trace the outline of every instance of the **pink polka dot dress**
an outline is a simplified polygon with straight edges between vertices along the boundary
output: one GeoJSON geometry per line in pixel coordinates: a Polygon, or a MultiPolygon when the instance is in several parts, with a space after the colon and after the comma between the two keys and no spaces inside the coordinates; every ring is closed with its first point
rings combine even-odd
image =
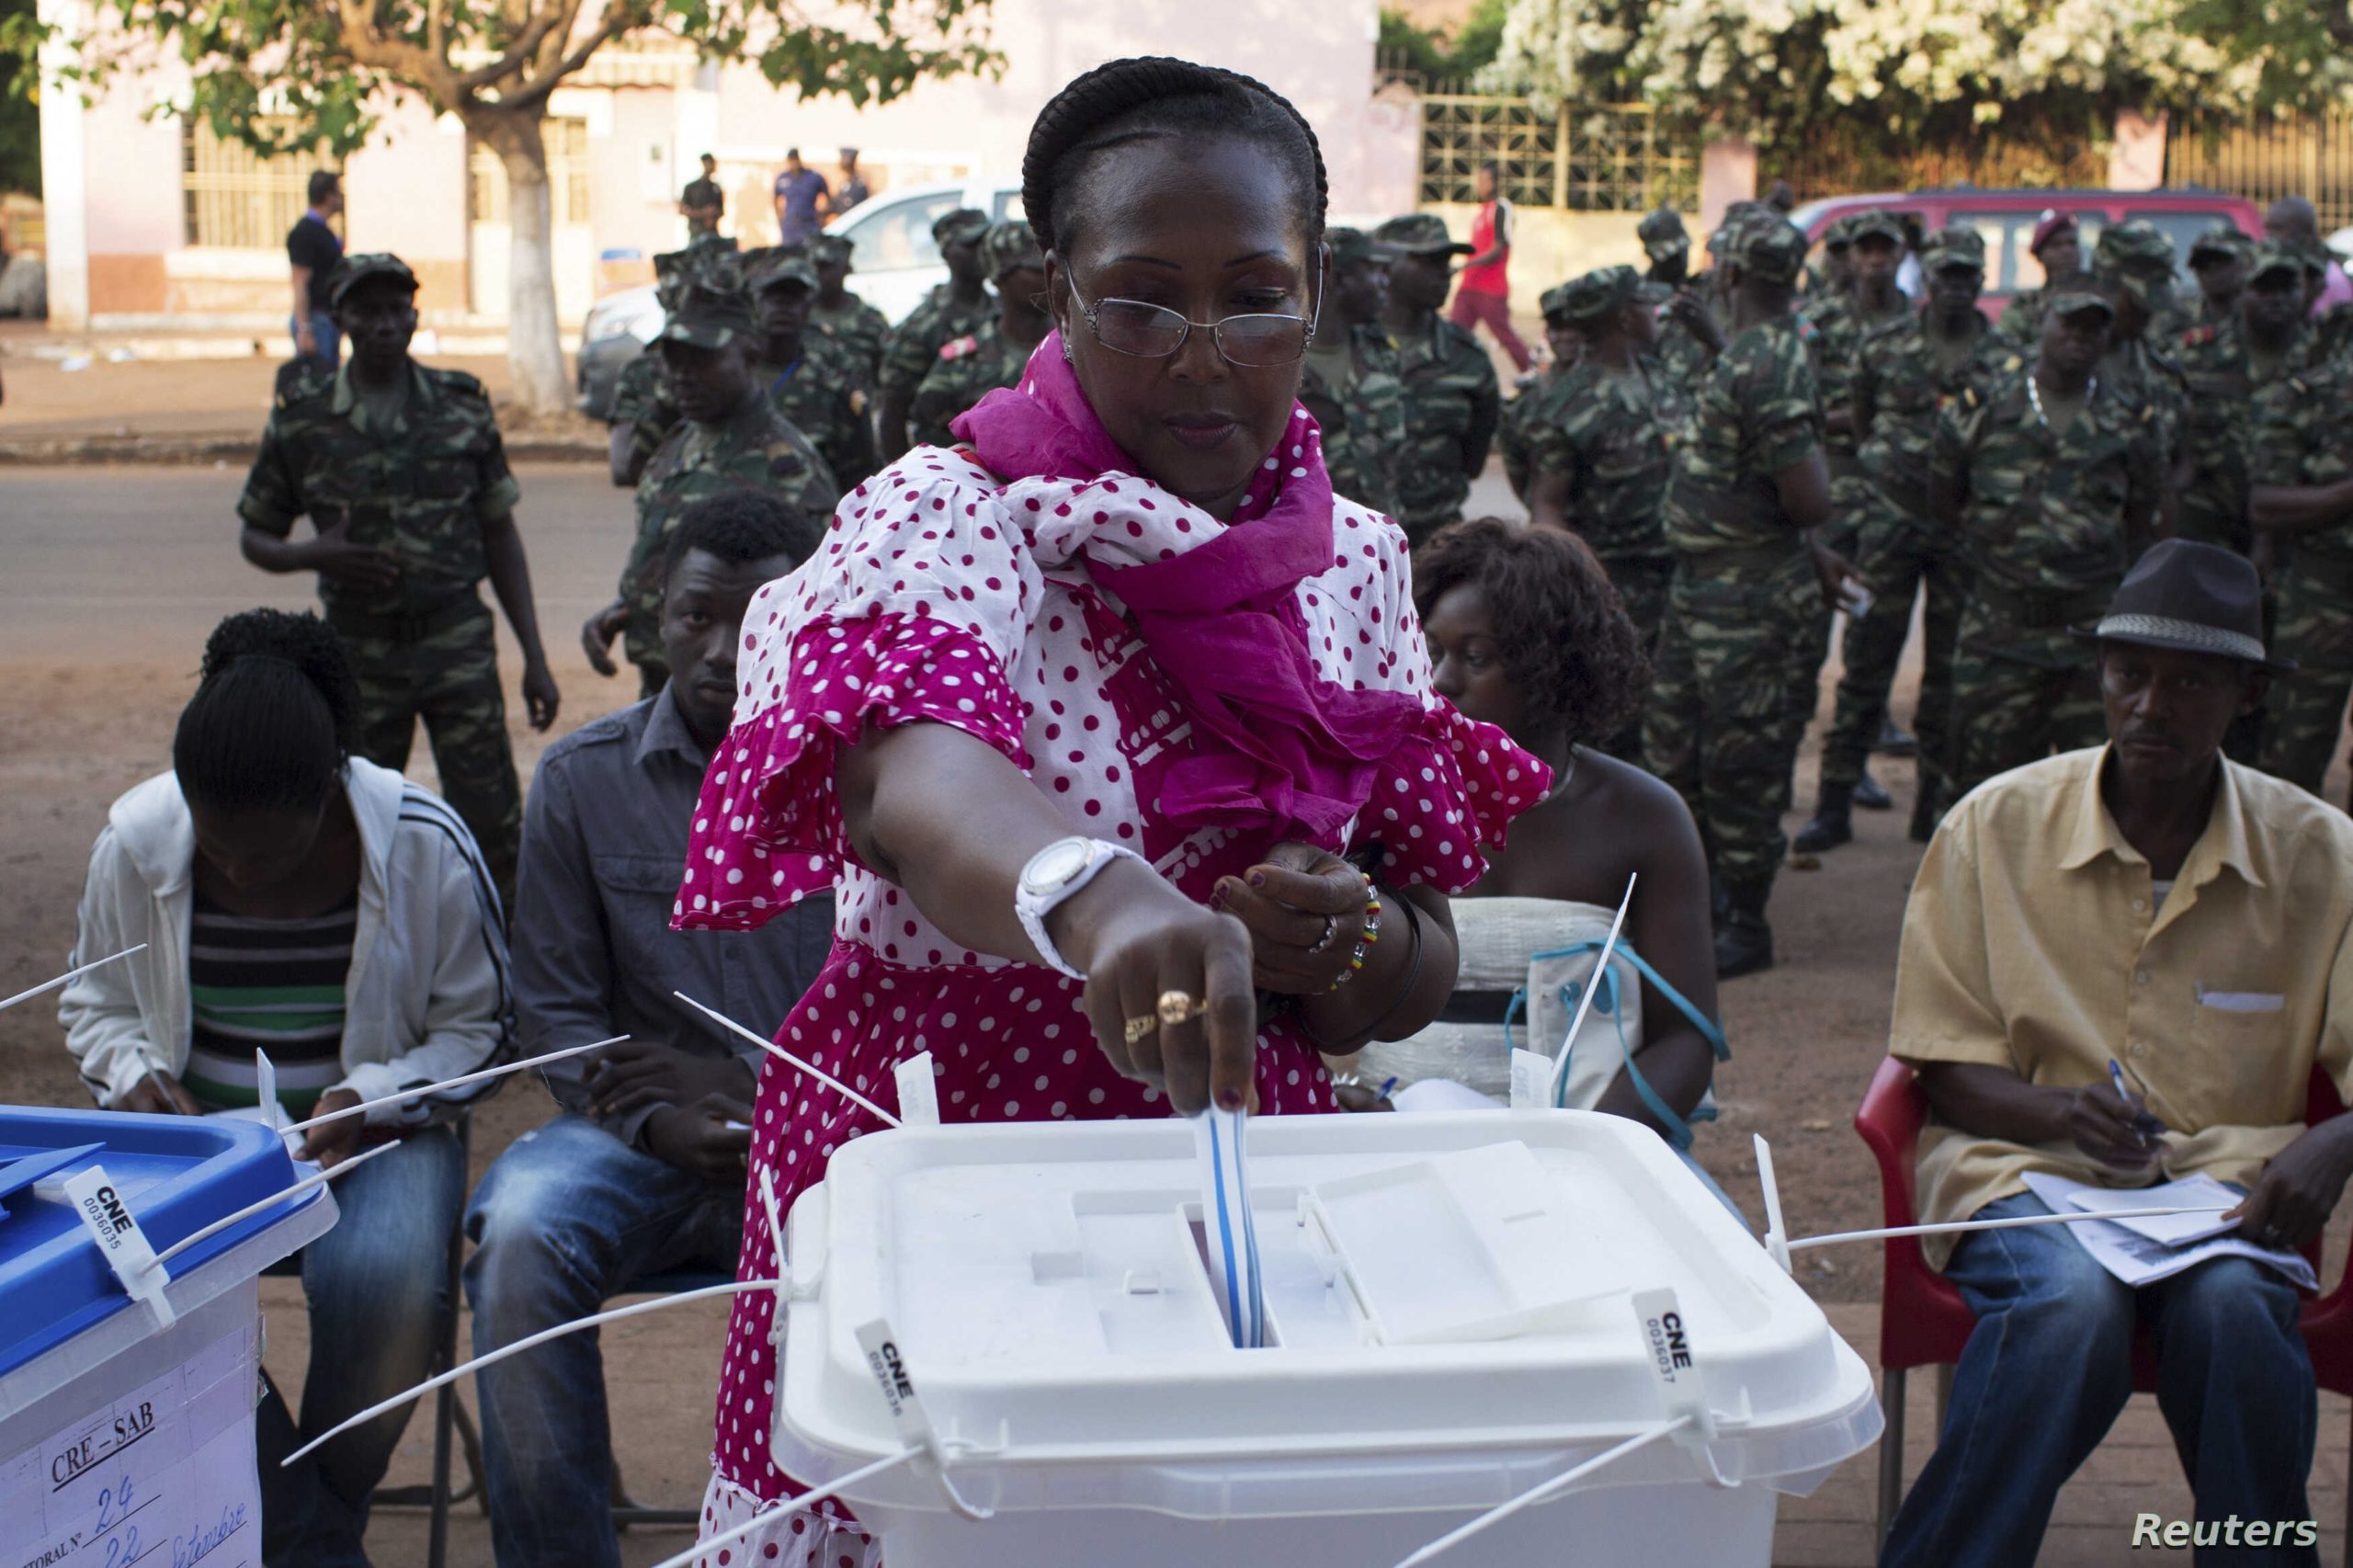
{"type": "MultiPolygon", "coordinates": [[[[778,1042],[889,1107],[894,1062],[930,1051],[942,1118],[953,1121],[1119,1119],[1168,1114],[1161,1096],[1115,1074],[1093,1042],[1077,983],[1056,971],[961,949],[846,843],[834,788],[837,750],[870,727],[930,721],[963,729],[1017,764],[1063,811],[1073,831],[1131,847],[1197,899],[1263,858],[1271,842],[1216,828],[1181,829],[1154,812],[1159,778],[1193,744],[1189,719],[1122,609],[1088,569],[1165,560],[1261,516],[1283,481],[1275,461],[1226,525],[1135,477],[999,480],[961,449],[920,448],[844,499],[819,551],[798,572],[764,588],[747,614],[735,725],[712,762],[697,813],[676,919],[682,926],[748,930],[815,890],[835,890],[838,921],[830,961],[778,1034],[778,1042]]],[[[1404,537],[1387,519],[1344,500],[1334,503],[1332,564],[1294,589],[1317,673],[1340,686],[1399,690],[1421,699],[1421,718],[1388,758],[1336,849],[1384,848],[1383,882],[1460,891],[1483,872],[1483,848],[1550,783],[1542,766],[1428,693],[1428,661],[1412,606],[1404,537]]],[[[720,1386],[706,1537],[805,1489],[771,1463],[768,1437],[779,1376],[769,1292],[737,1297],[720,1386]]],[[[749,1191],[771,1179],[781,1212],[821,1177],[835,1149],[880,1125],[870,1114],[771,1059],[757,1094],[749,1191]]],[[[773,1513],[757,1532],[705,1553],[705,1563],[870,1568],[880,1553],[842,1507],[773,1513]]],[[[1256,1083],[1264,1114],[1321,1113],[1337,1108],[1318,1056],[1283,1017],[1260,1034],[1256,1083]]],[[[762,1203],[747,1202],[741,1278],[770,1278],[777,1249],[762,1203]]],[[[1293,432],[1313,443],[1313,424],[1299,414],[1293,432]]]]}

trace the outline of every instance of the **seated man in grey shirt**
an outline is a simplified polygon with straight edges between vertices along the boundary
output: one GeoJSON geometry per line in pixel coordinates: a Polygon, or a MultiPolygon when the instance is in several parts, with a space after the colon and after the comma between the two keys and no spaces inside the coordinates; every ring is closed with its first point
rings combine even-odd
{"type": "MultiPolygon", "coordinates": [[[[776,1029],[821,967],[831,942],[832,900],[813,898],[754,933],[673,932],[669,924],[707,759],[730,726],[742,619],[757,588],[800,565],[819,540],[819,524],[771,494],[745,490],[712,495],[688,508],[667,545],[661,635],[672,676],[661,694],[589,724],[549,748],[540,765],[526,812],[513,939],[517,1034],[528,1054],[629,1033],[629,1041],[546,1070],[563,1114],[514,1143],[481,1179],[465,1221],[476,1247],[464,1271],[478,1355],[583,1314],[645,1276],[688,1267],[733,1273],[738,1253],[751,1109],[762,1053],[674,1000],[673,989],[707,1003],[765,1037],[776,1029]]],[[[597,1341],[588,1333],[561,1338],[477,1374],[494,1544],[500,1567],[619,1568],[610,1507],[610,1436],[597,1341]]]]}

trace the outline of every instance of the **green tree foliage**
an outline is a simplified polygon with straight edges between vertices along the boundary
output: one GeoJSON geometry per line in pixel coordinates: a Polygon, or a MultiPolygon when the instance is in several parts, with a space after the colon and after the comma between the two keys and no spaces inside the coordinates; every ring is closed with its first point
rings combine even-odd
{"type": "Polygon", "coordinates": [[[1381,11],[1378,52],[1382,62],[1414,72],[1429,81],[1464,80],[1487,68],[1495,60],[1507,15],[1507,0],[1482,0],[1451,37],[1423,27],[1403,12],[1387,6],[1381,11]]]}
{"type": "MultiPolygon", "coordinates": [[[[37,95],[29,90],[33,73],[15,56],[0,51],[0,192],[20,191],[37,194],[41,189],[37,95]]],[[[34,17],[35,0],[0,0],[0,35],[11,27],[28,24],[34,17]]]]}

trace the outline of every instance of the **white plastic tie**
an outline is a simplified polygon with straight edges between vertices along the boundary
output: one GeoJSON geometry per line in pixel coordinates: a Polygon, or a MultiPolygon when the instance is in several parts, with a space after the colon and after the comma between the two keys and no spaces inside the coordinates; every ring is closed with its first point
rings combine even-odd
{"type": "Polygon", "coordinates": [[[1545,1098],[1547,1107],[1558,1107],[1563,1095],[1574,1043],[1596,996],[1600,992],[1633,896],[1638,873],[1630,873],[1628,884],[1598,957],[1592,979],[1586,986],[1555,1062],[1545,1098]]]}
{"type": "Polygon", "coordinates": [[[106,965],[146,949],[148,944],[141,943],[130,949],[74,968],[61,975],[0,1001],[1,1011],[60,988],[78,978],[106,965]]]}
{"type": "Polygon", "coordinates": [[[1762,1244],[1785,1273],[1791,1272],[1790,1251],[1769,1145],[1762,1133],[1754,1135],[1753,1142],[1768,1224],[1762,1244]]]}
{"type": "Polygon", "coordinates": [[[355,1154],[332,1166],[301,1178],[284,1188],[228,1215],[218,1218],[158,1253],[157,1263],[166,1264],[188,1250],[244,1221],[335,1180],[400,1145],[397,1141],[389,1141],[355,1154]]]}
{"type": "Polygon", "coordinates": [[[787,1063],[797,1071],[826,1085],[894,1128],[902,1125],[901,1119],[835,1077],[681,992],[674,991],[673,995],[733,1033],[787,1063]]]}
{"type": "MultiPolygon", "coordinates": [[[[1830,1233],[1786,1242],[1784,1254],[1842,1243],[2028,1227],[2040,1225],[2114,1222],[2120,1216],[2116,1212],[2084,1212],[2016,1216],[1994,1220],[1956,1221],[1830,1233]]],[[[2212,1204],[2131,1210],[2128,1217],[2135,1219],[2183,1214],[2227,1212],[2234,1205],[2212,1204]]]]}
{"type": "Polygon", "coordinates": [[[282,1130],[290,1135],[303,1132],[311,1128],[375,1109],[519,1072],[623,1042],[631,1038],[625,1034],[554,1051],[385,1096],[295,1123],[282,1130]]]}

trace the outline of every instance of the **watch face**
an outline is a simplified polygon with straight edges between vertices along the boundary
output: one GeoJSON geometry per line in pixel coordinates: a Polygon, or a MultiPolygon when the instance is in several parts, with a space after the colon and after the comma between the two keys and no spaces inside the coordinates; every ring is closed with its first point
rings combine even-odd
{"type": "Polygon", "coordinates": [[[1072,838],[1056,842],[1040,850],[1030,861],[1023,878],[1025,887],[1034,894],[1043,894],[1060,888],[1083,872],[1092,858],[1091,846],[1085,839],[1072,838]]]}

